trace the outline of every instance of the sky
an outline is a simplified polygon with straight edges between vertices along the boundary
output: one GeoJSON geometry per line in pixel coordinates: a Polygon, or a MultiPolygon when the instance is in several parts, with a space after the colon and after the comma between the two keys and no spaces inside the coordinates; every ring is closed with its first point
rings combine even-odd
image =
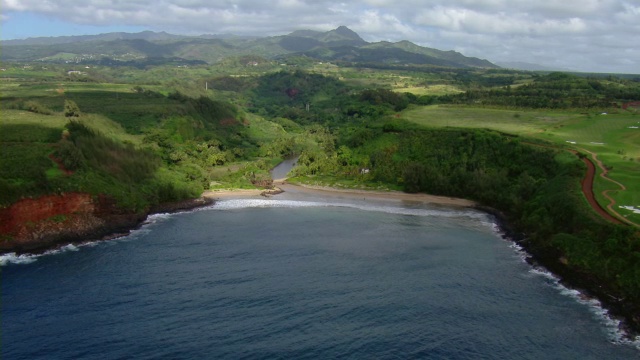
{"type": "Polygon", "coordinates": [[[33,37],[96,34],[119,31],[127,32],[158,31],[184,35],[225,34],[268,36],[282,35],[301,29],[326,31],[345,25],[369,42],[408,40],[417,44],[442,50],[455,50],[467,56],[479,57],[496,63],[523,62],[587,72],[640,74],[640,0],[363,0],[349,1],[315,0],[84,0],[0,0],[0,39],[5,40],[33,37]]]}

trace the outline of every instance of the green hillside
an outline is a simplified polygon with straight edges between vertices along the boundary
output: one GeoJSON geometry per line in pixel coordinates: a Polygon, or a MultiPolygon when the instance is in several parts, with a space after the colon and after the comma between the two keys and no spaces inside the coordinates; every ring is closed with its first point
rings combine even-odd
{"type": "Polygon", "coordinates": [[[460,54],[413,46],[394,45],[389,48],[369,44],[356,33],[344,26],[326,32],[301,30],[282,36],[259,38],[226,37],[222,38],[177,36],[164,33],[143,32],[136,34],[115,33],[92,36],[86,36],[2,41],[0,45],[3,49],[0,58],[4,61],[71,61],[77,63],[94,64],[98,63],[115,65],[114,61],[135,61],[144,64],[152,60],[158,64],[158,59],[198,61],[213,64],[227,57],[252,55],[271,58],[295,54],[315,57],[319,60],[346,60],[350,61],[413,64],[427,64],[458,67],[497,67],[487,61],[466,57],[460,54]],[[358,55],[351,59],[348,54],[355,51],[358,55]],[[393,51],[398,55],[392,56],[393,51]]]}

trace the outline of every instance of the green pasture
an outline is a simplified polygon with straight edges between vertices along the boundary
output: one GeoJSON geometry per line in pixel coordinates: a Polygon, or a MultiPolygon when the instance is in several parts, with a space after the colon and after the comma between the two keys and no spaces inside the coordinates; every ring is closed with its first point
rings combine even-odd
{"type": "MultiPolygon", "coordinates": [[[[112,94],[115,99],[119,93],[134,93],[133,86],[129,84],[93,83],[88,83],[61,81],[22,83],[12,82],[0,82],[0,97],[5,100],[10,100],[15,99],[39,101],[46,105],[50,105],[61,109],[64,102],[64,98],[77,93],[98,92],[102,94],[112,94]]],[[[146,89],[152,87],[145,87],[146,89]]]]}
{"type": "Polygon", "coordinates": [[[451,127],[484,128],[517,135],[532,135],[546,132],[562,126],[567,123],[576,122],[582,119],[585,115],[567,112],[509,110],[448,105],[435,105],[429,106],[412,107],[402,113],[402,118],[427,127],[451,127]]]}
{"type": "Polygon", "coordinates": [[[15,79],[18,79],[22,81],[31,81],[49,79],[49,80],[61,77],[63,77],[65,73],[63,68],[55,65],[26,65],[8,64],[6,63],[1,65],[2,69],[0,73],[0,77],[3,81],[15,79]]]}
{"type": "MultiPolygon", "coordinates": [[[[619,206],[633,206],[640,209],[640,116],[629,114],[609,114],[589,117],[580,122],[568,125],[556,130],[552,136],[567,139],[576,143],[570,145],[579,150],[584,149],[596,154],[598,159],[610,170],[608,175],[612,179],[624,185],[628,189],[625,191],[613,191],[609,193],[616,201],[617,210],[620,214],[637,223],[640,222],[640,214],[635,214],[629,210],[619,208],[619,206]]],[[[619,186],[611,182],[598,179],[594,190],[600,202],[604,204],[609,203],[599,194],[605,190],[618,190],[619,186]]]]}
{"type": "Polygon", "coordinates": [[[2,109],[0,125],[4,130],[11,127],[12,131],[5,130],[0,133],[0,141],[24,141],[51,142],[59,140],[61,132],[68,120],[62,114],[56,115],[43,115],[21,110],[6,109],[2,109]],[[42,132],[49,133],[52,128],[57,134],[56,138],[52,141],[49,135],[43,135],[42,132]],[[32,130],[36,128],[42,128],[42,130],[32,130]]]}
{"type": "Polygon", "coordinates": [[[417,96],[427,95],[436,96],[451,94],[456,94],[464,91],[455,86],[451,85],[446,85],[442,84],[440,85],[412,86],[394,86],[393,91],[400,93],[411,93],[417,96]]]}
{"type": "MultiPolygon", "coordinates": [[[[12,108],[20,108],[25,101],[35,102],[55,112],[62,112],[66,99],[75,101],[83,114],[95,114],[91,120],[97,123],[98,127],[113,127],[113,123],[106,125],[105,117],[119,124],[124,129],[131,133],[138,134],[144,127],[149,128],[157,126],[160,119],[175,112],[176,102],[158,94],[135,92],[133,85],[128,84],[60,82],[24,84],[18,86],[8,83],[0,85],[0,93],[3,109],[12,108]]],[[[158,92],[163,88],[158,86],[148,86],[143,89],[158,92]]],[[[105,132],[105,135],[115,132],[111,129],[105,132]]]]}
{"type": "Polygon", "coordinates": [[[51,190],[47,188],[48,180],[62,176],[57,166],[48,156],[55,150],[53,146],[61,137],[63,128],[67,120],[62,116],[36,114],[24,111],[3,109],[0,124],[0,181],[0,203],[4,204],[16,201],[22,193],[43,194],[51,190]]]}
{"type": "MultiPolygon", "coordinates": [[[[565,111],[513,110],[478,108],[459,106],[428,106],[411,108],[402,113],[402,118],[424,126],[443,127],[484,128],[543,140],[582,151],[582,149],[592,152],[610,169],[608,176],[626,186],[627,191],[612,191],[608,194],[616,200],[616,211],[635,223],[640,224],[640,214],[634,214],[631,210],[620,209],[619,206],[633,206],[640,209],[640,115],[627,113],[615,114],[589,114],[565,111]]],[[[594,192],[600,203],[605,205],[609,203],[601,194],[605,189],[617,190],[619,186],[598,176],[594,185],[594,192]]]]}
{"type": "Polygon", "coordinates": [[[310,67],[309,71],[327,76],[337,78],[350,86],[357,88],[383,88],[392,89],[398,92],[409,92],[419,96],[422,95],[435,95],[454,94],[462,91],[457,87],[452,85],[442,85],[441,83],[446,80],[440,76],[435,74],[416,72],[393,70],[389,70],[358,68],[343,68],[327,63],[316,63],[310,67]]]}

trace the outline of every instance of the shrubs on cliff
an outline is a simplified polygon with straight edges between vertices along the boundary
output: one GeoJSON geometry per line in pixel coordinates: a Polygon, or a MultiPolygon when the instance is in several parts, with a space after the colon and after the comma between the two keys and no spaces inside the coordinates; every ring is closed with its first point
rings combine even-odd
{"type": "Polygon", "coordinates": [[[57,143],[56,155],[67,169],[77,171],[70,178],[60,181],[58,185],[67,189],[89,192],[95,194],[107,194],[117,200],[119,206],[133,210],[141,210],[151,205],[169,201],[176,201],[199,196],[202,191],[202,186],[199,182],[191,183],[185,174],[164,168],[161,159],[149,150],[138,148],[131,144],[124,143],[108,138],[92,129],[80,121],[72,120],[66,126],[66,135],[57,143]]]}
{"type": "Polygon", "coordinates": [[[66,127],[69,133],[68,139],[64,139],[59,143],[58,154],[65,165],[69,165],[71,169],[88,168],[97,170],[125,182],[139,182],[151,177],[160,164],[159,159],[150,152],[142,149],[137,149],[131,144],[124,144],[108,138],[97,133],[79,121],[70,121],[66,127]]]}

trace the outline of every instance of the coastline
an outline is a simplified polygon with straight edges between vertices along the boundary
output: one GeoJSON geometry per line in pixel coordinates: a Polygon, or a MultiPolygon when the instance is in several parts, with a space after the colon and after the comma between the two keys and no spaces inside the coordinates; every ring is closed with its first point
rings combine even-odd
{"type": "Polygon", "coordinates": [[[94,200],[90,195],[79,193],[68,193],[60,195],[50,195],[37,199],[26,199],[15,204],[18,208],[13,212],[11,207],[2,210],[0,217],[4,224],[2,235],[6,238],[0,245],[0,255],[14,253],[18,255],[27,254],[39,254],[68,245],[75,245],[91,241],[104,241],[128,235],[132,231],[142,226],[150,215],[161,213],[170,213],[197,208],[213,204],[213,199],[203,197],[175,202],[160,204],[139,213],[124,211],[114,206],[113,202],[103,197],[94,200]],[[34,207],[45,208],[44,214],[33,214],[34,207]]]}
{"type": "Polygon", "coordinates": [[[615,289],[591,275],[569,267],[563,255],[555,251],[551,251],[529,240],[525,234],[516,230],[510,222],[507,215],[493,208],[479,205],[474,208],[489,214],[494,217],[497,226],[503,238],[520,246],[526,255],[525,261],[532,267],[541,269],[552,274],[557,278],[558,283],[567,288],[578,291],[582,297],[597,300],[602,308],[606,310],[609,317],[619,321],[619,328],[628,340],[640,341],[640,304],[635,304],[613,295],[615,289]]]}
{"type": "Polygon", "coordinates": [[[67,229],[56,236],[49,234],[42,238],[43,243],[26,248],[19,246],[12,250],[1,249],[0,255],[14,252],[18,254],[37,254],[72,244],[78,244],[93,240],[102,241],[128,235],[130,231],[138,228],[144,224],[149,215],[160,213],[169,213],[193,209],[213,204],[216,200],[231,199],[261,198],[274,196],[297,199],[306,197],[343,199],[350,200],[380,200],[404,203],[426,203],[451,207],[472,208],[486,213],[493,217],[503,238],[520,245],[527,255],[527,261],[530,265],[543,268],[558,277],[560,283],[568,288],[578,290],[587,297],[597,299],[613,318],[620,320],[620,328],[630,339],[640,334],[640,304],[631,304],[610,294],[615,292],[606,284],[593,277],[570,268],[562,260],[561,255],[538,246],[527,239],[526,234],[517,232],[510,223],[506,214],[467,199],[430,195],[421,193],[413,194],[396,191],[378,191],[334,188],[321,186],[297,185],[280,182],[274,190],[249,189],[231,190],[205,191],[200,198],[165,204],[149,209],[145,214],[101,214],[100,218],[108,223],[95,224],[92,228],[67,229]]]}
{"type": "Polygon", "coordinates": [[[301,193],[323,197],[331,197],[353,199],[367,199],[388,200],[400,202],[409,202],[426,203],[449,206],[474,208],[479,204],[475,202],[467,199],[442,196],[431,195],[423,193],[408,193],[397,191],[383,191],[369,190],[347,189],[340,189],[331,187],[296,184],[289,184],[285,182],[276,185],[286,193],[301,193]]]}
{"type": "Polygon", "coordinates": [[[202,197],[214,201],[218,199],[243,198],[254,197],[260,196],[264,191],[259,189],[230,189],[228,190],[207,190],[203,192],[202,197]]]}
{"type": "Polygon", "coordinates": [[[524,250],[527,255],[526,260],[531,266],[542,269],[551,273],[558,278],[559,283],[567,288],[579,291],[584,297],[598,300],[603,308],[607,310],[610,317],[620,321],[619,329],[631,340],[640,335],[640,304],[634,304],[614,296],[615,290],[608,285],[590,275],[569,267],[561,254],[549,250],[531,242],[524,233],[518,231],[509,220],[508,215],[496,209],[488,207],[467,199],[438,196],[420,193],[414,194],[392,191],[377,191],[340,189],[328,187],[303,185],[294,185],[284,182],[277,185],[286,192],[296,192],[323,197],[331,197],[351,199],[370,199],[389,200],[401,202],[414,202],[427,203],[452,207],[463,207],[472,208],[488,214],[493,217],[502,238],[518,245],[524,250]]]}
{"type": "MultiPolygon", "coordinates": [[[[12,253],[21,254],[39,254],[71,244],[75,245],[89,241],[104,241],[124,236],[143,225],[149,216],[154,214],[184,211],[214,204],[216,200],[229,199],[258,198],[270,197],[283,193],[294,196],[299,195],[321,198],[364,199],[392,201],[410,203],[427,203],[448,206],[474,208],[477,204],[471,200],[424,194],[412,194],[395,191],[380,191],[341,189],[325,187],[289,184],[281,180],[274,189],[243,189],[206,191],[198,198],[157,205],[141,213],[131,213],[120,210],[109,200],[102,198],[93,201],[88,194],[67,194],[46,196],[40,199],[29,199],[29,209],[21,209],[21,213],[30,213],[36,207],[43,208],[42,201],[47,202],[52,211],[33,221],[29,217],[21,219],[28,224],[17,224],[17,234],[13,241],[0,244],[0,255],[12,253]],[[65,219],[62,221],[51,221],[57,217],[65,219]],[[76,202],[81,205],[67,206],[76,202]]],[[[15,222],[14,215],[9,211],[5,216],[5,222],[15,222]]]]}

